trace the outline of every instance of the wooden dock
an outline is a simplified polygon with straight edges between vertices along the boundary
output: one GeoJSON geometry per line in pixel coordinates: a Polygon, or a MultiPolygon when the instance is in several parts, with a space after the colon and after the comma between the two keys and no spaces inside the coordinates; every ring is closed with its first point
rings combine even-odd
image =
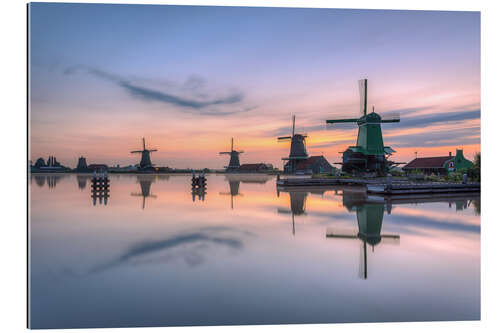
{"type": "Polygon", "coordinates": [[[480,192],[480,183],[426,183],[396,184],[367,184],[367,193],[377,195],[407,195],[430,194],[461,193],[469,193],[480,192]]]}
{"type": "Polygon", "coordinates": [[[480,183],[463,183],[419,182],[413,182],[406,180],[388,180],[384,178],[329,178],[296,178],[278,178],[276,182],[277,187],[281,189],[286,188],[297,188],[306,187],[311,188],[339,186],[356,186],[365,188],[367,193],[375,195],[424,195],[435,194],[458,193],[480,193],[480,183]]]}

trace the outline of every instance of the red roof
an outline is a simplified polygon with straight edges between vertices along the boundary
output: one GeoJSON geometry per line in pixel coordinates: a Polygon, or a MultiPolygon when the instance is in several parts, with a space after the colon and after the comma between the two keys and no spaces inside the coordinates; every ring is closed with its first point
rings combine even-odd
{"type": "Polygon", "coordinates": [[[297,170],[309,169],[310,168],[317,163],[325,159],[324,158],[323,156],[310,156],[309,158],[302,160],[299,161],[296,166],[297,170]]]}
{"type": "Polygon", "coordinates": [[[444,164],[448,161],[454,158],[454,156],[442,156],[440,157],[435,157],[417,158],[413,160],[403,167],[403,169],[410,168],[416,168],[420,169],[431,168],[444,168],[444,164]]]}
{"type": "Polygon", "coordinates": [[[263,169],[267,168],[266,164],[262,163],[255,163],[253,164],[244,164],[240,165],[239,169],[237,170],[245,170],[249,171],[263,169]]]}

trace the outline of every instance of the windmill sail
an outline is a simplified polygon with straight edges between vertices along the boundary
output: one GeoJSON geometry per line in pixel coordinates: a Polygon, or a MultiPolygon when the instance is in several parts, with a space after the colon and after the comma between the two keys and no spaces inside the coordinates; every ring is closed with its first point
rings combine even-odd
{"type": "Polygon", "coordinates": [[[360,111],[361,117],[366,115],[367,111],[367,79],[363,79],[358,81],[359,86],[360,100],[360,111]]]}

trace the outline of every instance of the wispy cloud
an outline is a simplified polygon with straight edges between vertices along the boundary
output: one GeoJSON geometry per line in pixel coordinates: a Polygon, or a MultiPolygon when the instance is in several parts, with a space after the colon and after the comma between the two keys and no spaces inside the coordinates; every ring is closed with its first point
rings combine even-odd
{"type": "MultiPolygon", "coordinates": [[[[133,245],[116,258],[103,264],[98,265],[91,269],[89,273],[97,273],[118,266],[139,261],[144,262],[148,262],[148,256],[161,252],[170,257],[182,257],[189,265],[195,265],[203,263],[207,254],[207,249],[210,245],[225,247],[230,249],[239,250],[243,248],[244,244],[242,240],[232,234],[236,229],[221,227],[207,227],[197,231],[181,233],[165,239],[150,241],[146,241],[133,245]]],[[[240,231],[239,233],[247,236],[252,234],[245,231],[240,231]]]]}
{"type": "Polygon", "coordinates": [[[454,112],[446,112],[436,113],[428,115],[417,116],[406,119],[402,119],[400,124],[399,122],[396,127],[401,128],[427,127],[438,124],[443,123],[454,123],[463,121],[468,120],[476,119],[480,119],[480,109],[474,110],[469,110],[454,112]]]}
{"type": "Polygon", "coordinates": [[[80,71],[84,71],[94,76],[115,84],[124,90],[132,97],[146,101],[153,102],[158,102],[178,106],[191,113],[206,115],[226,115],[249,111],[256,107],[240,107],[230,111],[214,110],[209,107],[238,104],[244,100],[244,94],[240,92],[234,92],[222,97],[213,97],[209,98],[204,94],[199,93],[198,90],[205,85],[204,79],[196,76],[190,77],[181,87],[183,91],[188,91],[192,97],[183,96],[170,92],[157,90],[137,84],[132,81],[100,69],[80,65],[66,68],[63,74],[70,75],[80,71]]]}

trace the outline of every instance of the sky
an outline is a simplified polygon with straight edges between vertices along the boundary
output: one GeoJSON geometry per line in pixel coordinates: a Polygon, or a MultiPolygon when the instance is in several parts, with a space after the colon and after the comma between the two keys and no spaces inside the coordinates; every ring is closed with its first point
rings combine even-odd
{"type": "Polygon", "coordinates": [[[384,143],[396,150],[391,159],[397,162],[409,162],[415,157],[442,156],[461,148],[470,160],[480,148],[480,12],[466,12],[229,7],[31,3],[29,8],[30,154],[33,161],[53,155],[64,165],[75,168],[79,156],[86,156],[88,164],[97,163],[128,165],[138,163],[141,155],[129,153],[141,148],[144,136],[148,148],[159,149],[151,155],[154,165],[181,168],[221,168],[228,164],[228,156],[218,154],[230,149],[231,136],[235,141],[235,148],[244,152],[240,157],[241,163],[270,163],[281,168],[289,150],[289,143],[276,141],[278,136],[291,134],[291,117],[296,114],[296,132],[307,134],[306,144],[309,155],[324,155],[332,163],[341,161],[341,152],[356,142],[357,124],[326,127],[325,119],[352,118],[359,115],[358,79],[368,78],[368,105],[383,117],[399,114],[402,122],[382,125],[384,143]]]}

